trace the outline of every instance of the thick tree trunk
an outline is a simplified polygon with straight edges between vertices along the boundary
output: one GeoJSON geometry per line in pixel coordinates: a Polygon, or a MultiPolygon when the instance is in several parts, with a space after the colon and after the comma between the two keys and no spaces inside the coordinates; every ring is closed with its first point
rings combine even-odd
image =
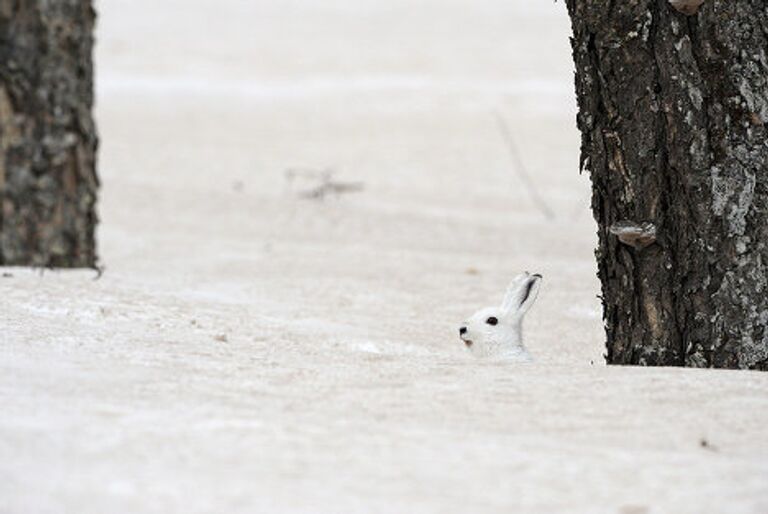
{"type": "Polygon", "coordinates": [[[94,232],[96,224],[95,205],[98,184],[95,167],[96,132],[91,113],[93,102],[92,36],[95,16],[90,0],[0,0],[0,265],[25,265],[67,267],[94,267],[96,263],[94,232]]]}
{"type": "Polygon", "coordinates": [[[579,104],[578,124],[582,134],[582,167],[590,172],[593,185],[593,212],[598,225],[599,246],[596,250],[607,334],[607,362],[614,364],[629,364],[768,369],[768,5],[765,0],[705,0],[696,13],[698,0],[675,0],[677,9],[667,0],[566,0],[572,23],[577,96],[579,104]]]}

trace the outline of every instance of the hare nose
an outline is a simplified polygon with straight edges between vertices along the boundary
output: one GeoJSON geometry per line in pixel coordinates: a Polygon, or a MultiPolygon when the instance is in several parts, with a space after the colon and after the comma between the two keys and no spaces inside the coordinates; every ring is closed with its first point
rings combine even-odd
{"type": "Polygon", "coordinates": [[[461,327],[459,330],[460,335],[464,335],[467,331],[467,327],[461,327]]]}

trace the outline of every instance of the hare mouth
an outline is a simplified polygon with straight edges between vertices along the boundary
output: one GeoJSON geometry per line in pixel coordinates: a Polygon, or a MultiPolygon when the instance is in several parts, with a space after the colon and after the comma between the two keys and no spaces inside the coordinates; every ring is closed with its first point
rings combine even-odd
{"type": "Polygon", "coordinates": [[[467,348],[469,348],[473,345],[473,341],[469,340],[463,340],[467,348]]]}

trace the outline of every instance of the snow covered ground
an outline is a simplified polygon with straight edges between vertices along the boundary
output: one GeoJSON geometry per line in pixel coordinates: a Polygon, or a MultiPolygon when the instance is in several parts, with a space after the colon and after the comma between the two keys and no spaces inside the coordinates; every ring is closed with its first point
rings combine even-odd
{"type": "Polygon", "coordinates": [[[510,0],[283,0],[279,1],[100,0],[97,60],[102,189],[100,245],[106,272],[39,272],[5,268],[0,287],[0,513],[144,513],[359,512],[768,513],[768,375],[751,372],[604,367],[588,179],[579,175],[567,17],[562,2],[510,0]],[[505,365],[479,362],[466,355],[457,335],[457,325],[477,308],[500,300],[507,281],[522,269],[543,273],[545,286],[527,320],[526,336],[535,364],[505,365]],[[535,187],[554,216],[533,199],[499,130],[499,116],[509,127],[535,187]],[[332,179],[364,188],[319,200],[302,197],[322,184],[319,171],[333,169],[332,179]]]}

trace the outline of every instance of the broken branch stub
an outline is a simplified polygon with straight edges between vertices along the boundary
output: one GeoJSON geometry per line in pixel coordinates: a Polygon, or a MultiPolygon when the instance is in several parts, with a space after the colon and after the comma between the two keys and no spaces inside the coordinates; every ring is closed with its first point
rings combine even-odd
{"type": "Polygon", "coordinates": [[[687,15],[692,15],[697,13],[700,7],[704,2],[706,0],[669,0],[669,2],[673,8],[674,8],[678,11],[687,15]]]}
{"type": "Polygon", "coordinates": [[[616,235],[620,242],[639,250],[643,249],[656,242],[657,229],[653,223],[649,222],[638,223],[627,220],[622,220],[611,225],[609,228],[610,233],[616,235]]]}

